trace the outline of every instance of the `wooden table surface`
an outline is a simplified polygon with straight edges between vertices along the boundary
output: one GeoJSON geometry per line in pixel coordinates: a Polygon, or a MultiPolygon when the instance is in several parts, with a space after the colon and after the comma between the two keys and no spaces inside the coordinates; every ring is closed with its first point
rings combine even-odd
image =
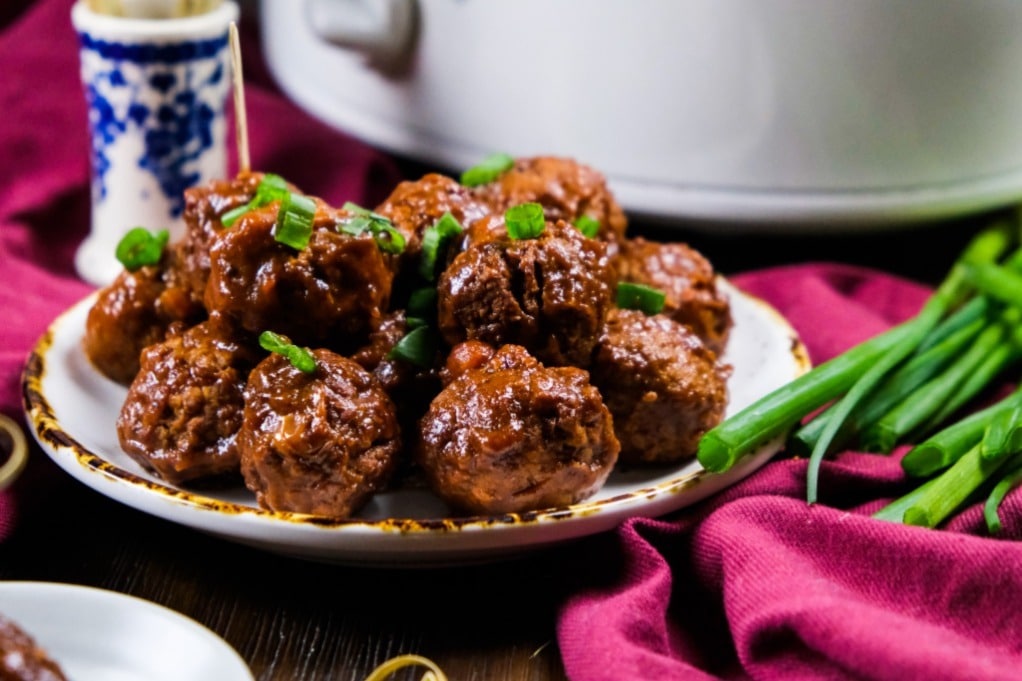
{"type": "MultiPolygon", "coordinates": [[[[503,679],[539,681],[565,679],[555,636],[556,611],[579,573],[614,554],[612,533],[495,564],[422,570],[345,567],[307,562],[248,548],[152,517],[110,500],[70,479],[37,450],[27,475],[54,477],[52,498],[34,500],[18,523],[14,538],[0,546],[0,579],[41,580],[89,585],[131,594],[171,607],[206,625],[234,646],[259,680],[360,680],[379,663],[397,654],[414,653],[434,659],[454,681],[503,679]]],[[[974,229],[974,221],[835,235],[780,235],[763,231],[689,230],[646,224],[636,225],[633,231],[653,237],[686,240],[706,253],[725,274],[771,265],[823,260],[874,266],[927,282],[937,282],[974,229]]],[[[421,673],[409,670],[395,678],[418,679],[421,673]]]]}

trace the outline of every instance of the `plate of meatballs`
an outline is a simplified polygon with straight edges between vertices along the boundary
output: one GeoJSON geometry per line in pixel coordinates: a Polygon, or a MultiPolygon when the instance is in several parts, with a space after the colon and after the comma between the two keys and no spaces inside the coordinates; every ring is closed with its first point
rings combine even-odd
{"type": "Polygon", "coordinates": [[[146,512],[235,541],[303,558],[353,564],[426,566],[500,558],[608,530],[632,515],[658,516],[701,500],[751,473],[780,449],[778,439],[722,475],[709,473],[694,458],[700,437],[724,418],[809,369],[808,358],[795,332],[776,311],[720,277],[706,257],[687,244],[654,242],[627,234],[627,219],[598,171],[568,158],[494,156],[456,178],[434,173],[400,183],[378,207],[332,206],[271,173],[246,173],[187,190],[183,236],[133,229],[117,248],[124,270],[113,283],[81,301],[55,320],[29,357],[24,374],[25,407],[37,441],[64,470],[102,494],[146,512]]]}

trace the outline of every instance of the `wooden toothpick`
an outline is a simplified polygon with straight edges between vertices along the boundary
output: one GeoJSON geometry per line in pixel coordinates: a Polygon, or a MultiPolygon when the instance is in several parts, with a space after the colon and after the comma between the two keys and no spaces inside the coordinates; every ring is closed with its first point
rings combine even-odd
{"type": "Polygon", "coordinates": [[[245,174],[251,171],[248,139],[242,61],[239,33],[235,22],[231,22],[229,32],[232,62],[233,84],[235,115],[235,129],[238,158],[239,174],[245,174]]]}

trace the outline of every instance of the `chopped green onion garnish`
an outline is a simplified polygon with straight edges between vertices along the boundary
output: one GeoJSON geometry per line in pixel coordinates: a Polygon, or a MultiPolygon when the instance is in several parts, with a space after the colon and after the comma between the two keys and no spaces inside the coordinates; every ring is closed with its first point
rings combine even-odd
{"type": "Polygon", "coordinates": [[[229,210],[221,216],[221,222],[224,227],[231,227],[243,215],[251,210],[267,205],[273,201],[284,200],[290,192],[285,180],[278,175],[268,173],[263,176],[257,188],[254,197],[247,203],[229,210]]]}
{"type": "Polygon", "coordinates": [[[281,176],[267,172],[262,178],[256,190],[256,198],[264,205],[277,200],[282,200],[290,191],[287,183],[281,176]]]}
{"type": "Polygon", "coordinates": [[[339,230],[345,233],[357,236],[367,231],[371,233],[379,249],[387,253],[398,254],[403,253],[406,243],[406,239],[393,225],[389,219],[383,216],[351,202],[347,202],[341,207],[350,213],[354,213],[355,217],[346,219],[339,226],[339,230]]]}
{"type": "Polygon", "coordinates": [[[430,287],[425,287],[414,290],[410,295],[406,309],[408,316],[429,319],[436,316],[437,302],[437,293],[435,289],[430,287]]]}
{"type": "Polygon", "coordinates": [[[311,237],[316,208],[315,200],[299,194],[289,193],[282,202],[273,232],[275,240],[297,250],[301,250],[307,246],[311,237]]]}
{"type": "Polygon", "coordinates": [[[511,238],[518,240],[537,238],[543,233],[545,226],[545,214],[542,206],[537,203],[524,203],[507,209],[504,216],[507,231],[511,238]]]}
{"type": "Polygon", "coordinates": [[[307,374],[315,372],[316,368],[316,361],[309,349],[292,344],[289,338],[271,331],[263,331],[259,337],[259,343],[262,348],[273,353],[279,354],[289,360],[294,367],[307,374]]]}
{"type": "Polygon", "coordinates": [[[115,252],[116,259],[129,271],[136,270],[143,266],[159,264],[163,251],[169,240],[169,230],[163,229],[153,234],[143,227],[135,227],[127,232],[118,243],[115,252]]]}
{"type": "Polygon", "coordinates": [[[432,366],[437,344],[435,335],[428,326],[418,326],[405,335],[391,350],[388,354],[388,359],[398,359],[406,361],[422,368],[428,368],[432,366]]]}
{"type": "Polygon", "coordinates": [[[639,310],[648,315],[653,315],[661,312],[664,306],[666,297],[663,291],[646,285],[628,282],[618,282],[616,300],[618,308],[639,310]]]}
{"type": "Polygon", "coordinates": [[[503,173],[510,169],[514,164],[514,158],[506,153],[497,153],[489,156],[477,165],[466,170],[461,174],[460,181],[463,186],[471,187],[486,184],[493,181],[503,173]]]}
{"type": "Polygon", "coordinates": [[[585,236],[589,238],[595,238],[600,230],[600,223],[595,219],[586,215],[581,215],[574,222],[574,226],[585,236]]]}
{"type": "Polygon", "coordinates": [[[224,227],[228,228],[233,226],[233,225],[240,217],[254,208],[253,202],[249,202],[238,206],[228,211],[221,216],[221,222],[224,227]]]}
{"type": "Polygon", "coordinates": [[[422,240],[422,250],[420,264],[420,273],[426,280],[433,281],[436,275],[436,265],[439,257],[446,244],[463,232],[463,228],[450,212],[446,212],[435,224],[424,230],[422,240]]]}

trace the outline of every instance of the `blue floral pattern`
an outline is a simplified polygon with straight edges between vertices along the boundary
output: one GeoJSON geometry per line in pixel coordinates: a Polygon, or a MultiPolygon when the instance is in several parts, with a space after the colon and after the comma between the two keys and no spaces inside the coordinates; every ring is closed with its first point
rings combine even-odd
{"type": "Polygon", "coordinates": [[[198,160],[214,145],[213,127],[216,120],[223,117],[227,79],[224,70],[227,35],[215,38],[162,45],[130,44],[98,40],[85,33],[79,33],[83,76],[91,130],[94,201],[100,201],[107,196],[107,175],[111,165],[109,150],[128,130],[138,129],[143,143],[137,162],[138,169],[152,174],[169,203],[172,218],[179,218],[184,208],[183,191],[201,180],[198,160]]]}

